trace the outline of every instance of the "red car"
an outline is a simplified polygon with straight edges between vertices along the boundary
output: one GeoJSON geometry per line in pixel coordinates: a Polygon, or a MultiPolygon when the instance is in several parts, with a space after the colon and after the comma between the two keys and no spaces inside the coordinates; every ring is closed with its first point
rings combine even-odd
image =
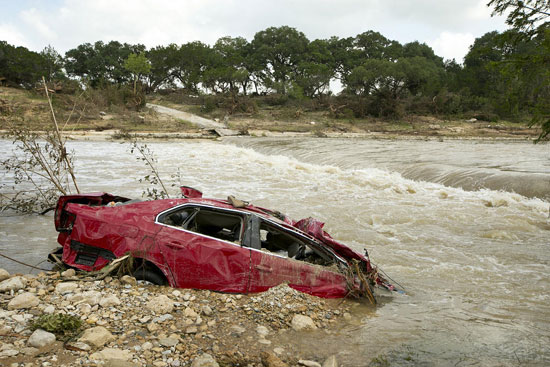
{"type": "Polygon", "coordinates": [[[322,229],[323,223],[310,218],[295,222],[279,213],[244,203],[231,197],[226,200],[202,198],[202,192],[182,186],[183,198],[146,201],[137,201],[105,193],[85,194],[59,197],[55,214],[55,225],[62,250],[62,261],[68,266],[87,271],[97,271],[114,259],[129,254],[134,258],[133,276],[158,284],[168,284],[173,287],[203,289],[236,293],[260,292],[286,282],[290,287],[312,295],[329,298],[366,295],[373,301],[372,286],[376,284],[392,289],[371,265],[369,259],[333,239],[322,229]]]}

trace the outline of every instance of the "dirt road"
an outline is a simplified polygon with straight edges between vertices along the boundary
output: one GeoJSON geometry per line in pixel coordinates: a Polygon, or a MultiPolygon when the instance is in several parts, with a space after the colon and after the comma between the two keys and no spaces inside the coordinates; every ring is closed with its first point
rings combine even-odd
{"type": "Polygon", "coordinates": [[[146,107],[153,109],[159,113],[166,114],[178,119],[182,119],[190,122],[196,125],[201,128],[214,129],[224,129],[225,125],[221,123],[211,120],[189,113],[155,104],[147,103],[146,107]]]}

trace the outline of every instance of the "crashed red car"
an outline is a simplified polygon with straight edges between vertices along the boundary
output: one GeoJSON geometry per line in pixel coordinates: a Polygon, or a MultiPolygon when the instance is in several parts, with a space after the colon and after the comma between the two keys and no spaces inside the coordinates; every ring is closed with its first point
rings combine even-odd
{"type": "Polygon", "coordinates": [[[59,197],[55,214],[55,221],[62,262],[68,266],[87,271],[96,271],[107,265],[110,261],[128,254],[133,258],[134,268],[132,273],[136,278],[180,288],[210,289],[216,291],[238,293],[261,292],[284,282],[297,290],[313,295],[328,298],[366,295],[373,301],[372,286],[377,285],[392,289],[378,274],[367,257],[334,240],[322,229],[323,223],[311,218],[295,222],[279,213],[235,200],[231,197],[226,200],[202,198],[200,191],[183,187],[184,198],[147,201],[137,201],[105,193],[94,193],[59,197]]]}

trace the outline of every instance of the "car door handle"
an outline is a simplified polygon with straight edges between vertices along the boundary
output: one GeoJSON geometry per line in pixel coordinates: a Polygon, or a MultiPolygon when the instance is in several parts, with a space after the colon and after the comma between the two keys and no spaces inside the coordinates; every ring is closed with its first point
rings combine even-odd
{"type": "Polygon", "coordinates": [[[166,243],[165,246],[172,249],[178,250],[182,249],[182,246],[178,243],[166,243]]]}
{"type": "Polygon", "coordinates": [[[263,265],[255,265],[254,268],[258,270],[258,271],[271,273],[273,271],[271,267],[263,265]]]}

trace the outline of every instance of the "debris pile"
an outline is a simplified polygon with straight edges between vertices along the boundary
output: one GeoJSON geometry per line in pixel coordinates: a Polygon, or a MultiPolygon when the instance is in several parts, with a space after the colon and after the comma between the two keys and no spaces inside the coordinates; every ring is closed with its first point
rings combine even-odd
{"type": "Polygon", "coordinates": [[[62,273],[52,272],[35,275],[10,275],[0,268],[0,365],[11,366],[75,366],[144,366],[167,367],[192,366],[337,366],[336,356],[304,356],[292,346],[292,340],[306,333],[329,332],[331,326],[343,319],[350,319],[349,304],[316,298],[282,285],[263,293],[248,295],[233,295],[201,290],[176,289],[151,285],[136,281],[133,277],[114,278],[109,276],[102,280],[84,280],[71,269],[62,273]]]}

